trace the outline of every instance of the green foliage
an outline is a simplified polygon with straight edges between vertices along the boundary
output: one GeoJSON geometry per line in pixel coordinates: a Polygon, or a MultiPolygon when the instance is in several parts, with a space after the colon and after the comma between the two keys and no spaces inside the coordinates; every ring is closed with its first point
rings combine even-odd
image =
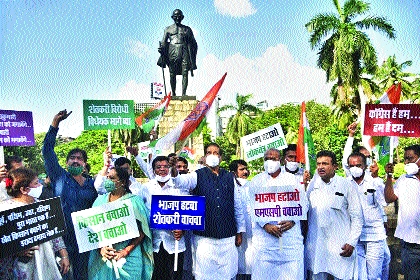
{"type": "Polygon", "coordinates": [[[395,38],[395,30],[386,18],[372,15],[364,16],[370,11],[370,4],[361,0],[346,0],[342,8],[338,0],[332,1],[336,9],[336,13],[325,13],[314,16],[305,26],[310,34],[309,41],[312,49],[318,49],[318,67],[325,71],[327,81],[336,83],[330,93],[337,117],[345,116],[340,127],[345,127],[345,122],[360,114],[362,103],[360,94],[359,85],[366,86],[361,83],[362,73],[369,74],[374,74],[377,68],[377,54],[370,40],[365,31],[371,29],[381,32],[391,39],[395,38]]]}
{"type": "Polygon", "coordinates": [[[22,158],[26,166],[30,168],[35,170],[39,174],[43,173],[45,172],[43,160],[41,152],[43,142],[46,132],[43,133],[35,134],[35,146],[12,146],[4,147],[4,152],[5,158],[16,155],[22,158]]]}
{"type": "Polygon", "coordinates": [[[260,113],[262,111],[255,106],[248,103],[252,96],[252,94],[244,95],[236,94],[236,105],[226,105],[219,108],[218,113],[225,111],[234,111],[235,113],[229,118],[226,130],[226,136],[230,143],[236,145],[236,154],[239,158],[240,154],[240,138],[252,132],[254,128],[254,122],[252,118],[251,119],[251,114],[255,115],[260,113]]]}
{"type": "Polygon", "coordinates": [[[418,88],[415,87],[420,81],[419,75],[402,71],[407,67],[412,65],[412,61],[406,61],[402,63],[398,63],[395,55],[394,55],[387,58],[378,69],[375,74],[373,78],[379,81],[378,84],[382,92],[386,91],[390,87],[395,83],[401,82],[402,93],[401,100],[410,100],[411,103],[414,103],[418,98],[418,88]]]}

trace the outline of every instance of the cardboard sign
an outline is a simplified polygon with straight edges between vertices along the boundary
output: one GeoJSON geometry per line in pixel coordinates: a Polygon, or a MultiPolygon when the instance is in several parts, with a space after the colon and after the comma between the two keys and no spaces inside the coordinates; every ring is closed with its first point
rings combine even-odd
{"type": "Polygon", "coordinates": [[[99,248],[134,238],[139,237],[139,232],[136,221],[132,204],[130,200],[126,199],[127,200],[116,201],[99,206],[71,213],[73,224],[80,253],[99,248]]]}
{"type": "Polygon", "coordinates": [[[287,144],[281,125],[277,123],[274,125],[261,130],[256,132],[252,134],[247,135],[241,138],[241,146],[244,150],[245,156],[247,161],[249,161],[260,158],[264,156],[265,151],[271,148],[275,148],[280,150],[286,148],[287,144]]]}
{"type": "Polygon", "coordinates": [[[420,104],[366,104],[364,123],[364,129],[363,134],[373,136],[389,136],[412,137],[420,137],[420,104]]]}
{"type": "Polygon", "coordinates": [[[32,112],[26,111],[22,111],[0,110],[0,146],[34,146],[35,144],[34,136],[33,119],[32,112]]]}
{"type": "Polygon", "coordinates": [[[9,255],[13,255],[37,245],[64,235],[66,232],[65,222],[59,197],[55,197],[50,199],[0,212],[0,257],[4,257],[9,255]]]}
{"type": "Polygon", "coordinates": [[[205,230],[205,197],[199,196],[186,196],[164,195],[152,195],[151,209],[150,228],[161,229],[197,230],[205,230]]]}
{"type": "Polygon", "coordinates": [[[120,129],[134,129],[135,125],[134,118],[134,102],[131,100],[83,100],[84,122],[84,130],[97,130],[120,129]]]}
{"type": "Polygon", "coordinates": [[[307,220],[307,205],[305,201],[305,194],[303,190],[298,189],[294,186],[267,186],[257,187],[252,191],[251,202],[254,205],[251,205],[253,211],[251,217],[253,221],[262,222],[292,220],[307,220]]]}

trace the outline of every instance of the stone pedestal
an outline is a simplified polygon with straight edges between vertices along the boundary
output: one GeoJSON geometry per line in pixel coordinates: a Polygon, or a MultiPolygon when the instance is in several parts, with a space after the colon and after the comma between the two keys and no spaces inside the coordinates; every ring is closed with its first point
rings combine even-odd
{"type": "MultiPolygon", "coordinates": [[[[197,100],[195,96],[173,96],[164,117],[160,120],[158,130],[158,137],[161,137],[165,135],[175,128],[179,123],[185,119],[196,106],[199,101],[197,100]]],[[[166,155],[173,152],[177,153],[185,146],[195,150],[195,162],[204,154],[203,138],[201,133],[198,137],[189,137],[187,141],[181,141],[177,142],[175,146],[171,147],[171,149],[167,151],[163,151],[163,154],[166,155]]]]}

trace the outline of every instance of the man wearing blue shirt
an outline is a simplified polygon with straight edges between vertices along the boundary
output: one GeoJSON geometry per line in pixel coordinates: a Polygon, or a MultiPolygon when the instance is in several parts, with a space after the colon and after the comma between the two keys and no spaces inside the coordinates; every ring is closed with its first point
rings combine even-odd
{"type": "Polygon", "coordinates": [[[60,196],[67,229],[67,234],[63,236],[69,255],[73,274],[73,279],[87,279],[87,268],[89,252],[79,254],[79,252],[71,217],[71,213],[89,208],[91,207],[97,195],[92,178],[85,178],[82,174],[87,161],[87,156],[86,151],[77,148],[69,151],[66,160],[67,170],[63,168],[59,165],[57,156],[54,151],[55,144],[60,122],[68,117],[71,113],[64,110],[54,116],[52,123],[45,137],[42,152],[45,163],[46,174],[50,177],[55,196],[60,196]]]}

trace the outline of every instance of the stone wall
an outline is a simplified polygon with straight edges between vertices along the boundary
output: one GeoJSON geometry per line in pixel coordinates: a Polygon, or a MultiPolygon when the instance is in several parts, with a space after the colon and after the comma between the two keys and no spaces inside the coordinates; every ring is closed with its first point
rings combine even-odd
{"type": "MultiPolygon", "coordinates": [[[[185,119],[196,106],[198,102],[195,97],[187,96],[185,97],[173,97],[164,116],[159,123],[158,132],[158,136],[161,137],[165,135],[174,129],[179,123],[185,119]]],[[[191,136],[183,146],[187,146],[195,150],[196,161],[204,154],[203,139],[201,133],[199,136],[192,138],[191,136]]],[[[169,150],[162,153],[166,155],[172,152],[178,152],[182,145],[184,141],[180,141],[177,145],[177,151],[174,146],[169,150]]],[[[190,167],[193,171],[195,169],[190,167]]]]}

